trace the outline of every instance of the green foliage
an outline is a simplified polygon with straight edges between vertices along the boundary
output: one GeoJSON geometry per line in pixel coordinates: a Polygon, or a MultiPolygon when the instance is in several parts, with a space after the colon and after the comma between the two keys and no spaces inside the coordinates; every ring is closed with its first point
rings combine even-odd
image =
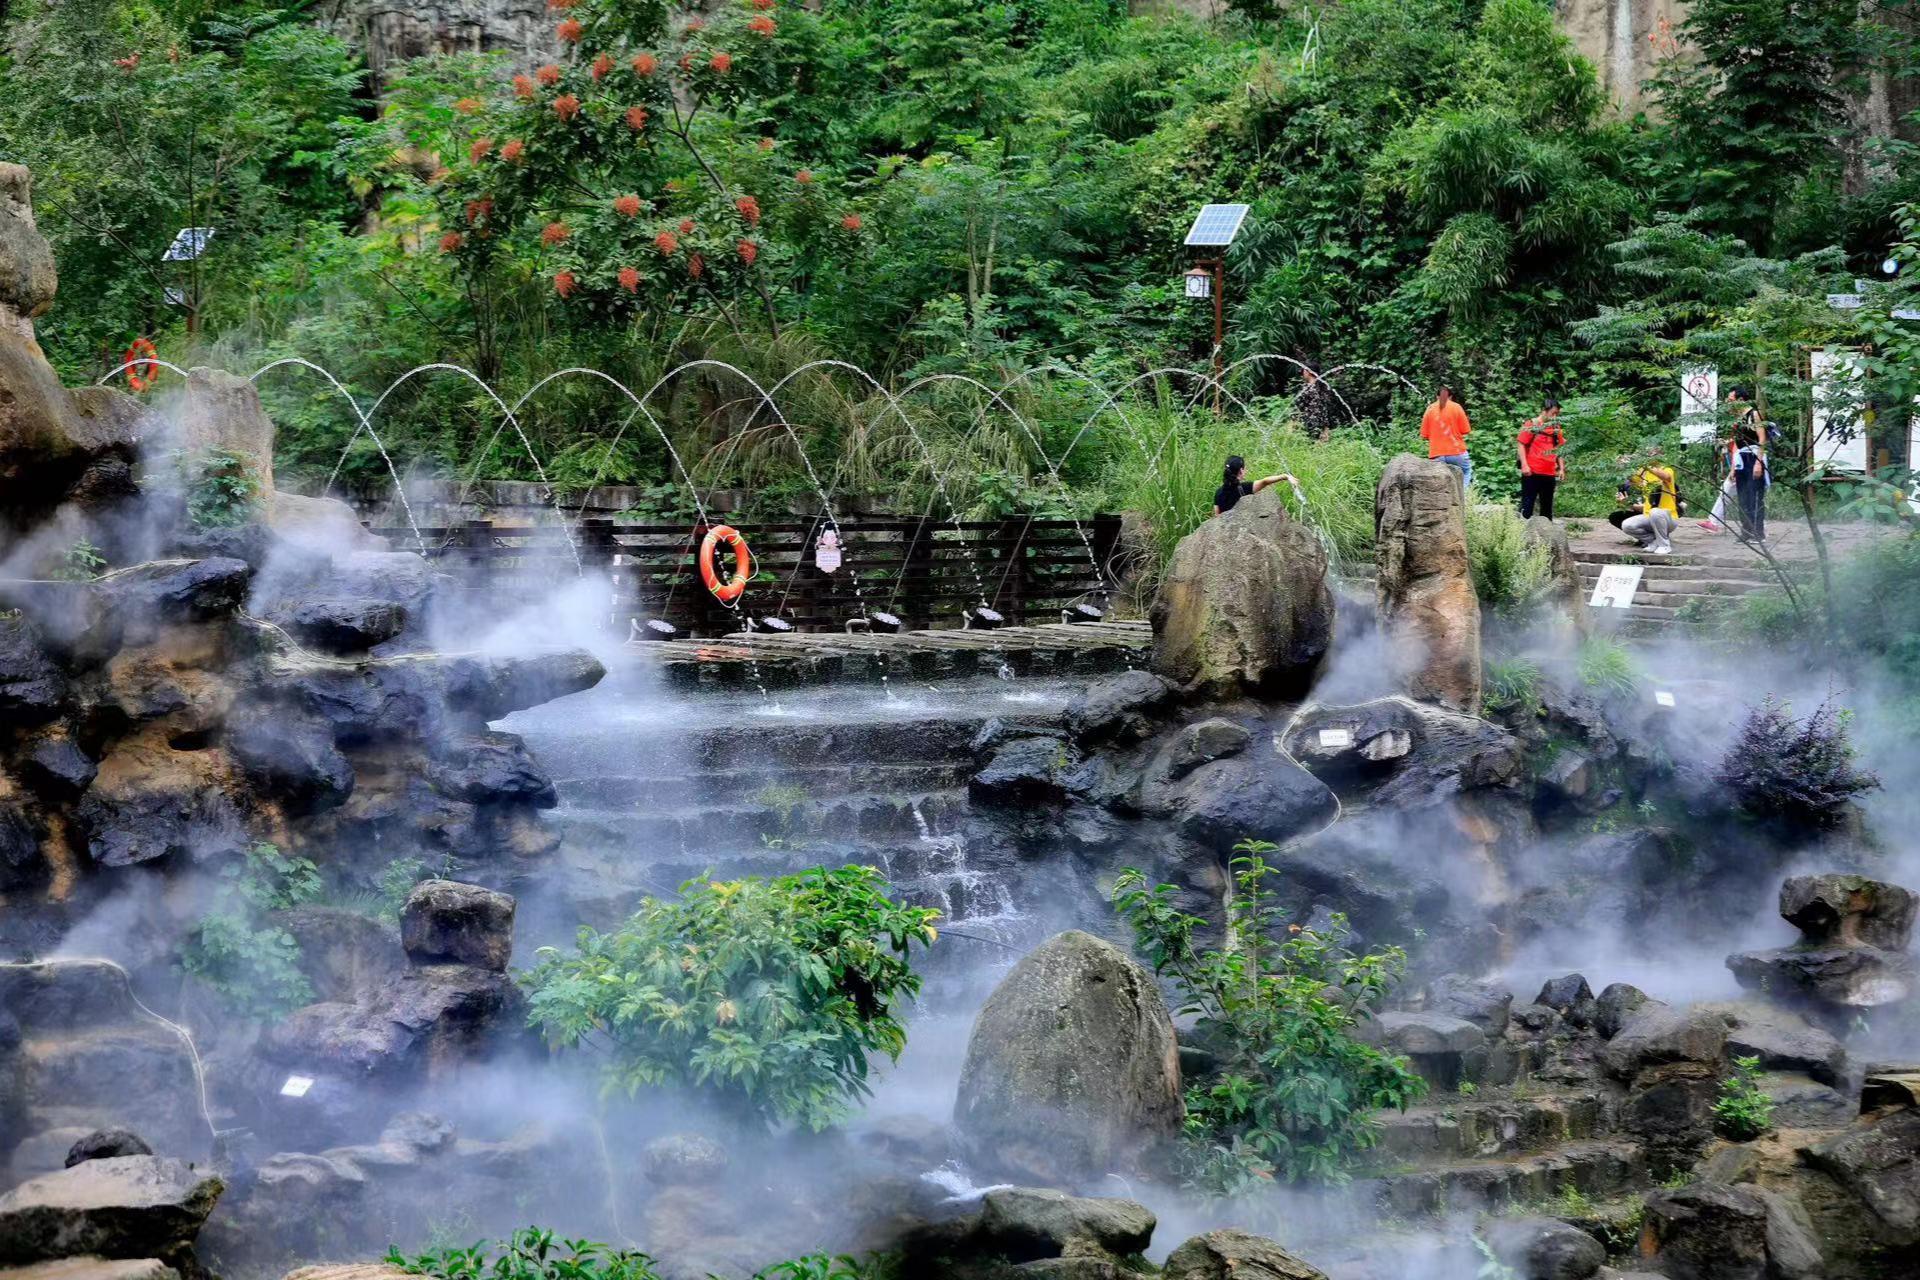
{"type": "Polygon", "coordinates": [[[184,488],[188,518],[196,529],[233,527],[247,523],[257,515],[262,498],[260,479],[246,456],[226,450],[212,450],[198,454],[178,456],[178,468],[184,488]]]}
{"type": "Polygon", "coordinates": [[[1762,1072],[1760,1059],[1756,1056],[1733,1058],[1733,1072],[1722,1081],[1713,1110],[1715,1131],[1729,1140],[1743,1142],[1762,1136],[1772,1125],[1772,1102],[1759,1083],[1762,1072]]]}
{"type": "Polygon", "coordinates": [[[260,841],[222,867],[211,907],[181,947],[180,962],[185,971],[206,984],[239,1016],[266,1021],[313,1000],[312,989],[299,966],[300,952],[297,941],[285,928],[271,923],[271,912],[316,900],[322,891],[319,873],[311,860],[282,854],[276,846],[260,841]]]}
{"type": "Polygon", "coordinates": [[[1514,509],[1506,505],[1469,505],[1466,515],[1467,546],[1470,572],[1477,596],[1482,606],[1504,617],[1519,617],[1528,610],[1551,576],[1550,550],[1544,543],[1536,543],[1528,539],[1525,524],[1514,509]]]}
{"type": "MultiPolygon", "coordinates": [[[[551,1230],[529,1227],[517,1231],[504,1242],[482,1241],[467,1247],[437,1247],[409,1255],[390,1247],[385,1262],[409,1274],[444,1280],[660,1280],[655,1261],[647,1254],[583,1239],[557,1238],[551,1230]]],[[[878,1280],[884,1271],[874,1264],[846,1255],[813,1254],[776,1263],[754,1274],[753,1280],[878,1280]]]]}
{"type": "Polygon", "coordinates": [[[1488,716],[1511,710],[1531,715],[1539,707],[1542,673],[1538,664],[1527,658],[1518,656],[1504,659],[1489,659],[1485,665],[1483,701],[1485,711],[1488,716]]]}
{"type": "Polygon", "coordinates": [[[1273,1176],[1290,1181],[1343,1181],[1352,1162],[1377,1140],[1370,1112],[1384,1106],[1404,1107],[1424,1094],[1425,1086],[1404,1059],[1389,1056],[1356,1038],[1355,1028],[1373,1013],[1405,970],[1405,955],[1397,946],[1358,956],[1343,948],[1344,920],[1330,936],[1288,925],[1267,879],[1272,872],[1261,856],[1275,846],[1243,841],[1231,865],[1235,889],[1227,898],[1224,941],[1217,949],[1198,945],[1209,923],[1174,908],[1171,884],[1150,885],[1138,870],[1123,870],[1113,889],[1113,903],[1157,973],[1171,978],[1179,994],[1178,1016],[1195,1018],[1194,1035],[1221,1055],[1218,1073],[1188,1088],[1188,1143],[1184,1171],[1188,1181],[1214,1194],[1238,1194],[1273,1176]]]}
{"type": "Polygon", "coordinates": [[[843,1116],[850,1100],[866,1094],[869,1054],[898,1056],[906,1041],[898,1005],[918,993],[920,980],[911,967],[911,948],[933,944],[935,912],[892,903],[878,870],[850,865],[834,870],[819,868],[773,880],[691,881],[674,902],[649,899],[621,928],[605,934],[584,927],[570,956],[547,947],[526,980],[531,996],[530,1019],[556,1047],[608,1042],[604,1086],[632,1095],[652,1086],[706,1089],[743,1118],[823,1129],[843,1116]]]}
{"type": "Polygon", "coordinates": [[[59,564],[52,570],[52,576],[57,580],[79,582],[90,581],[99,576],[107,563],[99,548],[85,539],[79,539],[62,554],[59,564]]]}
{"type": "Polygon", "coordinates": [[[1581,683],[1603,697],[1620,698],[1632,697],[1644,677],[1627,646],[1606,636],[1596,635],[1588,637],[1581,642],[1576,664],[1577,675],[1581,683]]]}

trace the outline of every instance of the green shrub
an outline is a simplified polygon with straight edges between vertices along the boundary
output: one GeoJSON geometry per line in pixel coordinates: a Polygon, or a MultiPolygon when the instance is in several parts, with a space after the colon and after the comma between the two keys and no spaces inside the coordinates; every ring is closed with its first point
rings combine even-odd
{"type": "Polygon", "coordinates": [[[87,540],[81,539],[72,544],[60,558],[59,562],[53,569],[51,575],[56,580],[76,582],[88,582],[99,576],[107,563],[99,548],[87,540]]]}
{"type": "Polygon", "coordinates": [[[1510,710],[1531,711],[1538,708],[1542,671],[1536,663],[1524,657],[1490,660],[1486,663],[1483,702],[1485,712],[1490,715],[1510,710]]]}
{"type": "Polygon", "coordinates": [[[1344,920],[1338,917],[1332,936],[1288,926],[1266,881],[1271,872],[1262,855],[1274,845],[1243,841],[1231,865],[1235,888],[1227,899],[1224,944],[1202,951],[1194,941],[1209,923],[1173,908],[1171,884],[1149,886],[1139,870],[1123,870],[1113,889],[1113,903],[1158,974],[1171,976],[1179,993],[1178,1014],[1196,1018],[1194,1036],[1221,1056],[1217,1074],[1188,1088],[1187,1146],[1182,1171],[1188,1182],[1214,1194],[1238,1194],[1276,1176],[1289,1181],[1345,1181],[1351,1163],[1377,1140],[1370,1112],[1383,1106],[1404,1107],[1424,1094],[1426,1085],[1407,1063],[1359,1040],[1354,1033],[1405,971],[1405,955],[1397,946],[1358,956],[1343,949],[1344,920]]]}
{"type": "Polygon", "coordinates": [[[287,930],[270,922],[269,912],[314,901],[321,895],[320,875],[311,860],[284,855],[273,844],[260,842],[223,867],[213,906],[184,942],[179,959],[184,969],[216,992],[233,1012],[248,1018],[266,1021],[313,1000],[311,987],[299,966],[299,944],[287,930]]]}
{"type": "Polygon", "coordinates": [[[1772,1101],[1760,1087],[1761,1063],[1757,1056],[1735,1057],[1733,1073],[1723,1080],[1713,1109],[1715,1130],[1728,1140],[1744,1142],[1761,1136],[1771,1128],[1772,1101]]]}
{"type": "Polygon", "coordinates": [[[262,498],[260,481],[249,459],[229,450],[212,450],[203,453],[179,455],[179,466],[184,487],[188,517],[195,528],[201,530],[242,525],[257,516],[262,498]]]}
{"type": "Polygon", "coordinates": [[[1503,616],[1514,617],[1523,614],[1549,580],[1551,569],[1550,549],[1527,538],[1525,524],[1513,508],[1506,506],[1478,505],[1469,507],[1465,516],[1470,571],[1476,594],[1483,606],[1503,616]]]}
{"type": "Polygon", "coordinates": [[[583,927],[574,955],[543,947],[540,962],[525,979],[531,993],[530,1019],[555,1046],[578,1046],[590,1036],[611,1042],[604,1068],[605,1087],[632,1095],[647,1087],[674,1086],[709,1090],[743,1118],[823,1129],[843,1117],[849,1100],[867,1093],[868,1055],[880,1051],[896,1059],[906,1042],[897,1004],[919,992],[920,980],[910,965],[912,946],[933,944],[935,911],[894,904],[877,869],[850,866],[832,870],[819,868],[772,880],[690,881],[675,901],[648,900],[621,928],[605,934],[583,927]]]}
{"type": "Polygon", "coordinates": [[[1629,697],[1635,692],[1642,678],[1640,668],[1624,645],[1608,637],[1596,635],[1582,641],[1577,660],[1577,674],[1581,683],[1604,697],[1629,697]]]}
{"type": "MultiPolygon", "coordinates": [[[[556,1239],[552,1231],[525,1227],[504,1242],[481,1241],[468,1247],[430,1248],[412,1256],[390,1247],[386,1263],[410,1274],[452,1280],[660,1280],[655,1260],[647,1254],[582,1239],[556,1239]]],[[[814,1254],[773,1264],[756,1273],[752,1280],[867,1280],[883,1269],[847,1255],[814,1254]]]]}

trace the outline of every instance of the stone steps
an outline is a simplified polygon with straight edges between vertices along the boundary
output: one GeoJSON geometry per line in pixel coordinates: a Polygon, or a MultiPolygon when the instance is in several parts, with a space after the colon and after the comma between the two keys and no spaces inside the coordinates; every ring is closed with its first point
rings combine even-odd
{"type": "Polygon", "coordinates": [[[723,803],[658,808],[643,804],[617,808],[571,807],[555,817],[569,837],[602,847],[627,848],[636,856],[652,861],[685,850],[711,851],[718,846],[787,843],[822,839],[883,840],[919,837],[923,828],[934,833],[951,829],[965,814],[966,794],[957,790],[907,794],[882,792],[730,797],[724,790],[715,793],[723,803]]]}
{"type": "Polygon", "coordinates": [[[562,807],[575,811],[617,809],[627,806],[670,807],[728,795],[751,796],[764,788],[801,787],[807,800],[863,792],[917,795],[964,789],[974,769],[968,760],[946,762],[769,767],[753,766],[723,772],[651,774],[643,776],[604,776],[563,779],[556,783],[562,807]]]}
{"type": "Polygon", "coordinates": [[[1570,1142],[1553,1151],[1505,1157],[1444,1162],[1368,1179],[1359,1185],[1370,1190],[1381,1212],[1403,1218],[1502,1209],[1515,1205],[1546,1202],[1572,1189],[1592,1199],[1611,1196],[1645,1180],[1646,1154],[1637,1144],[1617,1137],[1570,1142]]]}
{"type": "Polygon", "coordinates": [[[1479,1159],[1505,1155],[1543,1152],[1566,1143],[1596,1138],[1611,1131],[1604,1101],[1594,1093],[1473,1100],[1462,1098],[1418,1106],[1382,1117],[1377,1151],[1384,1158],[1418,1162],[1448,1159],[1479,1159]]]}

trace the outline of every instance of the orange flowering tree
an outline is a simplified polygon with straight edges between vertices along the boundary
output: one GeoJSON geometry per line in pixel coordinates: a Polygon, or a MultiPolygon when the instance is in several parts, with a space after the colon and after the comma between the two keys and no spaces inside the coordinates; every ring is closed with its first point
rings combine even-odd
{"type": "Polygon", "coordinates": [[[797,75],[796,59],[781,56],[781,26],[803,14],[782,15],[779,0],[746,0],[709,22],[697,18],[675,27],[662,0],[549,0],[562,57],[521,71],[490,98],[466,97],[454,104],[467,123],[466,154],[447,157],[435,183],[443,230],[438,247],[468,273],[488,273],[505,257],[530,262],[549,281],[556,303],[598,319],[617,319],[649,309],[714,310],[738,330],[756,308],[775,334],[781,325],[777,293],[805,270],[799,256],[855,246],[863,229],[860,215],[840,203],[810,171],[787,164],[774,137],[741,126],[744,106],[775,96],[797,75]]]}

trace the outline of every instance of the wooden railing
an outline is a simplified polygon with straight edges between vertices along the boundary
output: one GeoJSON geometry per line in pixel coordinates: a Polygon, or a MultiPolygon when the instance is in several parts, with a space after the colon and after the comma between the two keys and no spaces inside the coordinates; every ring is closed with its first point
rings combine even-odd
{"type": "MultiPolygon", "coordinates": [[[[696,561],[705,526],[640,524],[593,518],[571,526],[502,526],[481,522],[419,530],[427,556],[468,591],[531,598],[576,575],[577,567],[606,573],[615,585],[611,621],[623,630],[627,619],[662,618],[692,634],[711,635],[739,631],[742,617],[779,616],[802,630],[838,629],[865,612],[890,611],[912,629],[959,626],[963,610],[983,601],[1014,623],[1058,620],[1062,609],[1116,585],[1120,517],[1105,515],[1082,521],[1020,518],[958,524],[929,519],[855,518],[839,522],[842,566],[831,575],[815,567],[820,535],[833,527],[823,519],[734,525],[748,541],[756,574],[734,609],[723,605],[703,586],[696,561]]],[[[412,528],[378,528],[399,549],[419,549],[412,528]]],[[[722,553],[718,567],[723,577],[731,571],[731,558],[722,553]]]]}

